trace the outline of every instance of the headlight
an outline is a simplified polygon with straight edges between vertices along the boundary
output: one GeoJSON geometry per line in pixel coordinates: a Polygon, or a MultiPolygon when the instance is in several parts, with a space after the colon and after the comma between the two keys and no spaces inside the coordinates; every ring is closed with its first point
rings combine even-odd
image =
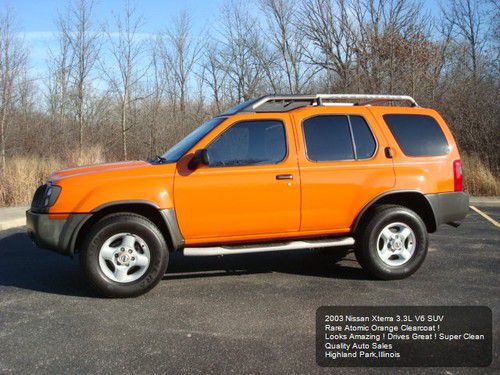
{"type": "Polygon", "coordinates": [[[49,185],[46,191],[44,202],[44,207],[51,207],[56,201],[60,193],[61,189],[61,187],[54,185],[49,185]]]}
{"type": "Polygon", "coordinates": [[[56,201],[61,191],[61,187],[56,185],[52,185],[49,181],[49,183],[43,185],[38,188],[35,193],[31,205],[31,209],[35,212],[47,212],[48,208],[52,206],[56,201]]]}

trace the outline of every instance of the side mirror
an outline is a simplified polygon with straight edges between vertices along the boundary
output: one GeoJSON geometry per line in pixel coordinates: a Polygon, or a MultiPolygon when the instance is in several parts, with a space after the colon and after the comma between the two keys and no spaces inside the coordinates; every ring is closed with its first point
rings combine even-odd
{"type": "Polygon", "coordinates": [[[198,168],[201,164],[208,165],[209,165],[209,158],[207,149],[200,149],[196,151],[194,155],[191,159],[188,164],[188,168],[191,170],[194,170],[198,168]]]}

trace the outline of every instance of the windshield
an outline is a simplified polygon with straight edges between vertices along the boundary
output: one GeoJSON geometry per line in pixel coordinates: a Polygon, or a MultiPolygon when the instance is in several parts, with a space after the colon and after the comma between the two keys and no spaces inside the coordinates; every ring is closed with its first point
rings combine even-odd
{"type": "Polygon", "coordinates": [[[192,132],[170,149],[166,153],[162,155],[163,162],[168,163],[176,162],[190,149],[197,143],[207,134],[227,118],[225,117],[215,117],[208,121],[203,124],[192,132]]]}

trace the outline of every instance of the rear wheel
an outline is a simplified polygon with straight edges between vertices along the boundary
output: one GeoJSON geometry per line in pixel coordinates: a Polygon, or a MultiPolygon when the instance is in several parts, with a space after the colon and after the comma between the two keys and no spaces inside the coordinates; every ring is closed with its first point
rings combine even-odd
{"type": "Polygon", "coordinates": [[[355,251],[356,257],[363,268],[373,276],[380,279],[399,279],[408,277],[420,267],[426,257],[428,246],[428,236],[426,227],[421,218],[413,211],[405,207],[393,205],[382,205],[374,208],[357,235],[355,251]]]}
{"type": "Polygon", "coordinates": [[[102,295],[112,297],[131,297],[145,293],[155,286],[162,278],[168,265],[168,252],[166,243],[161,233],[154,224],[142,216],[128,213],[120,213],[107,216],[102,219],[92,228],[87,237],[82,250],[81,261],[83,269],[92,286],[102,295]]]}

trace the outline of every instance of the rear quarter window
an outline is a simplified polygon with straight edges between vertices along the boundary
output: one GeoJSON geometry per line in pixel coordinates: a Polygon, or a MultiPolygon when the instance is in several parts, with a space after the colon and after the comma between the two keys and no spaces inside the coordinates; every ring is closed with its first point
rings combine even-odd
{"type": "Polygon", "coordinates": [[[425,115],[403,114],[387,114],[383,116],[385,121],[401,149],[405,155],[414,157],[423,156],[435,156],[444,155],[449,152],[449,145],[439,125],[433,117],[425,115]]]}

